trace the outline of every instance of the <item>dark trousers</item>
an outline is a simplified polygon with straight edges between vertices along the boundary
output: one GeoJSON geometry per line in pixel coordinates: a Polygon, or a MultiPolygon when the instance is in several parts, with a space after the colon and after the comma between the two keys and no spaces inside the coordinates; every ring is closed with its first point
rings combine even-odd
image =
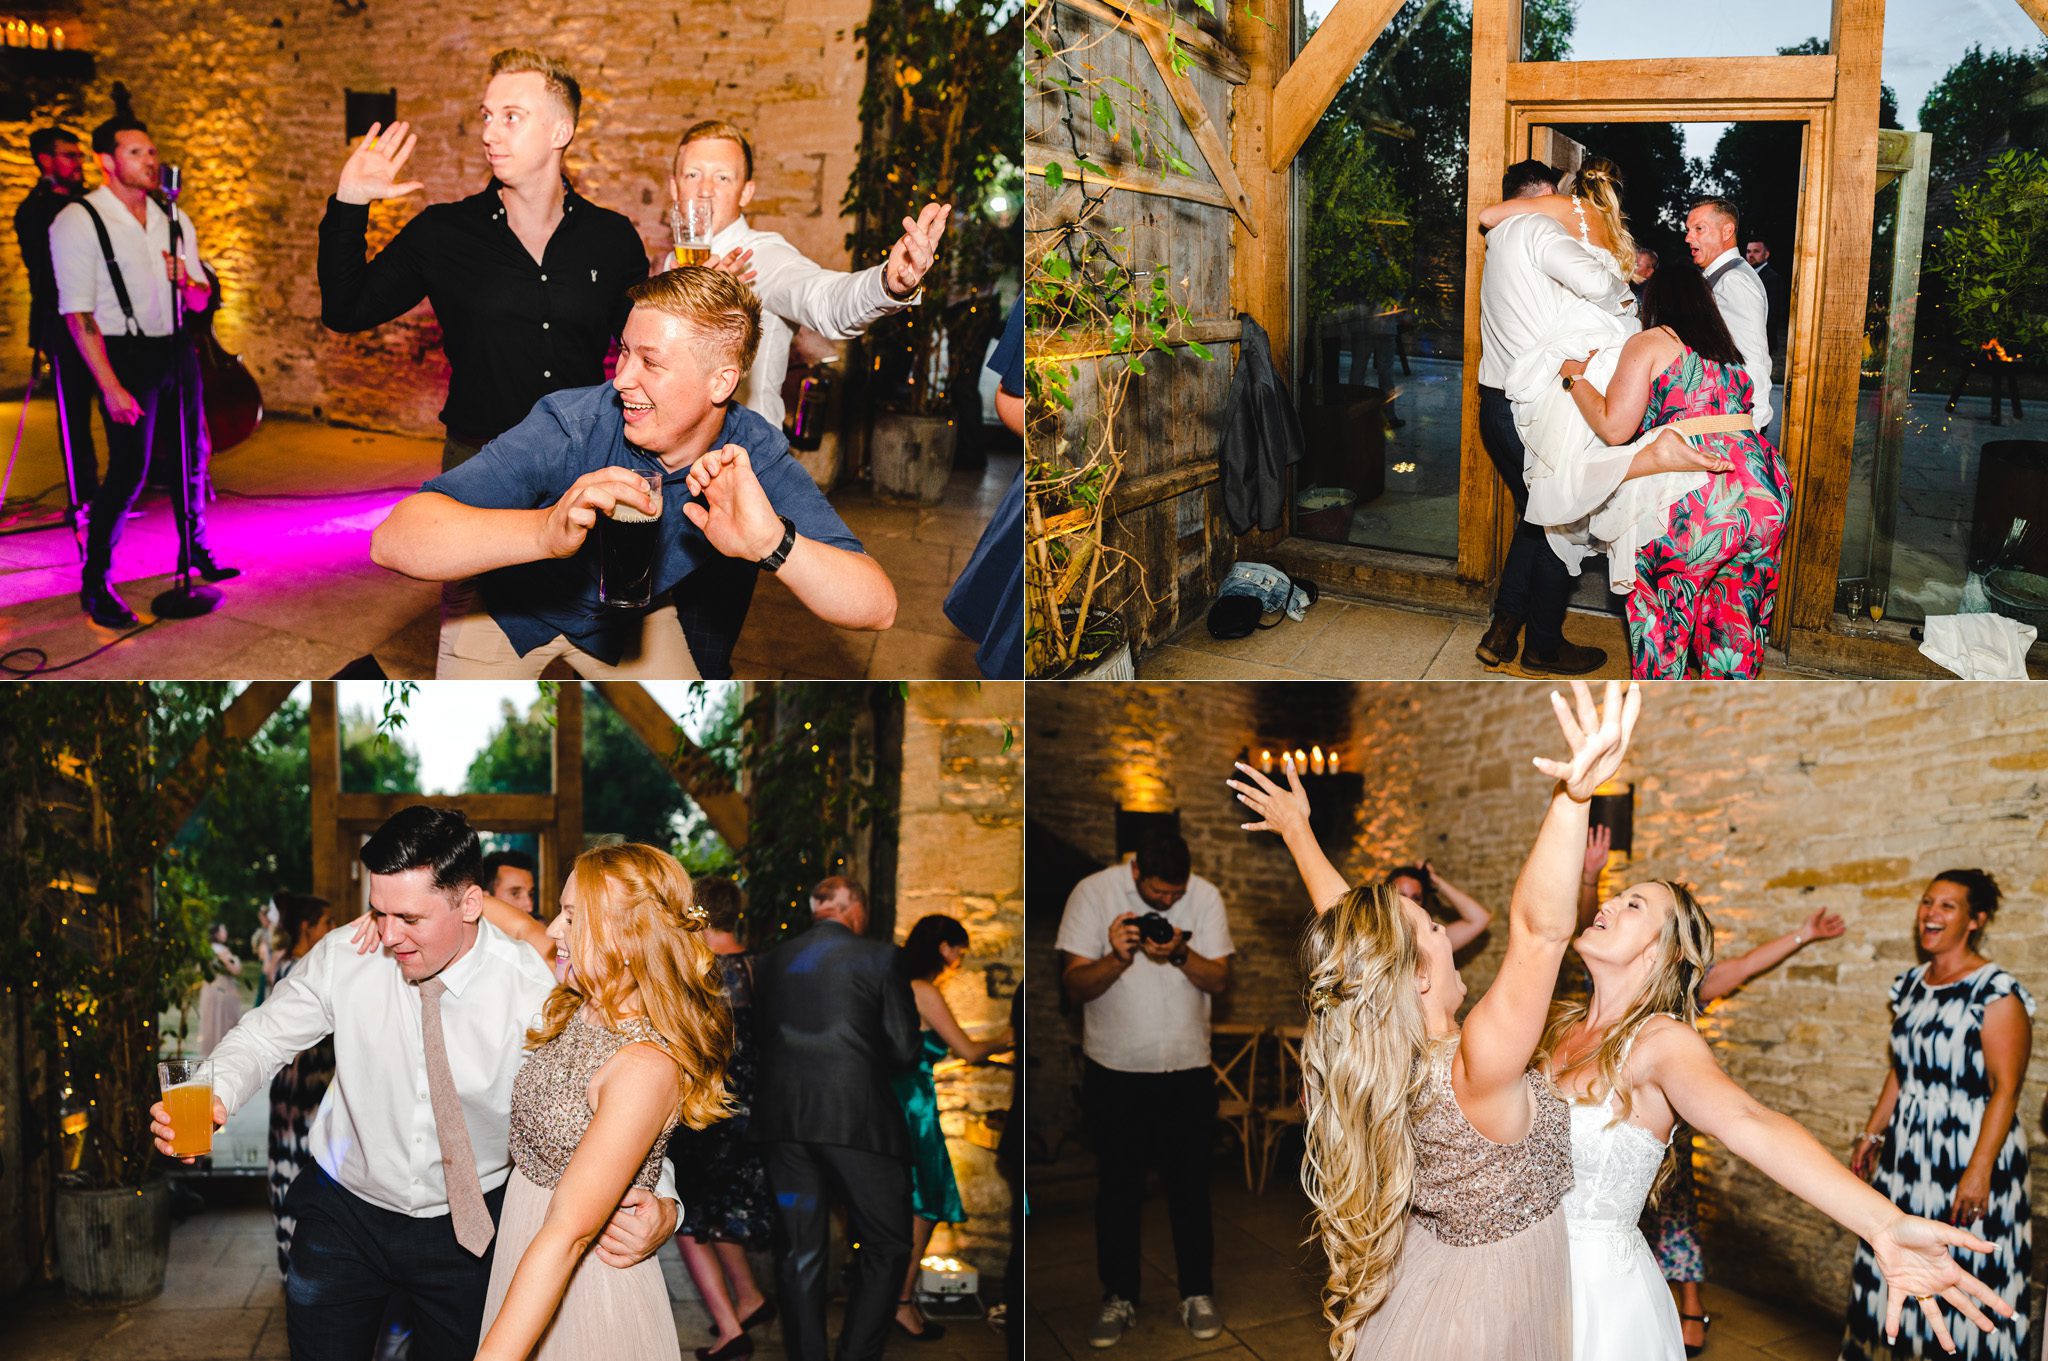
{"type": "MultiPolygon", "coordinates": [[[[293,1361],[365,1361],[374,1355],[380,1330],[393,1297],[402,1297],[414,1327],[410,1361],[471,1361],[479,1345],[495,1241],[482,1257],[473,1256],[457,1242],[449,1215],[420,1219],[372,1206],[343,1188],[316,1164],[309,1164],[294,1180],[283,1204],[295,1220],[286,1283],[288,1341],[293,1361]]],[[[502,1185],[484,1196],[494,1224],[499,1217],[506,1189],[502,1185]]]]}
{"type": "Polygon", "coordinates": [[[174,508],[182,536],[189,522],[191,543],[199,549],[205,546],[203,491],[205,473],[199,426],[201,389],[196,354],[190,344],[166,338],[107,336],[105,345],[117,378],[142,409],[141,418],[131,426],[103,415],[108,445],[107,475],[92,503],[85,573],[87,583],[105,579],[126,518],[144,483],[152,453],[175,464],[181,457],[189,459],[189,475],[174,481],[174,508]],[[180,445],[180,420],[186,444],[180,445]]]}
{"type": "Polygon", "coordinates": [[[99,485],[97,450],[91,427],[91,416],[96,397],[96,383],[62,321],[42,329],[42,351],[51,363],[55,397],[60,415],[60,431],[67,442],[66,454],[71,465],[74,494],[78,506],[90,505],[99,485]]]}
{"type": "Polygon", "coordinates": [[[1113,1070],[1088,1060],[1083,1075],[1083,1104],[1097,1160],[1098,1182],[1095,1207],[1098,1271],[1104,1292],[1134,1302],[1139,1299],[1141,1214],[1147,1170],[1156,1166],[1165,1184],[1181,1298],[1213,1294],[1213,1236],[1208,1176],[1218,1098],[1208,1067],[1164,1073],[1132,1073],[1113,1070]]]}
{"type": "Polygon", "coordinates": [[[836,1195],[847,1210],[849,1233],[858,1245],[838,1352],[839,1361],[878,1361],[910,1261],[911,1198],[908,1166],[901,1158],[837,1145],[769,1141],[758,1146],[776,1203],[779,1259],[777,1273],[781,1293],[785,1348],[791,1361],[825,1361],[831,1198],[836,1195]]]}
{"type": "Polygon", "coordinates": [[[1546,541],[1544,529],[1525,520],[1528,492],[1524,476],[1524,447],[1514,423],[1512,406],[1502,389],[1480,386],[1480,429],[1485,449],[1512,496],[1516,512],[1516,526],[1497,590],[1494,612],[1522,619],[1526,626],[1525,650],[1547,660],[1554,659],[1563,640],[1562,625],[1572,589],[1572,579],[1564,564],[1546,541]]]}

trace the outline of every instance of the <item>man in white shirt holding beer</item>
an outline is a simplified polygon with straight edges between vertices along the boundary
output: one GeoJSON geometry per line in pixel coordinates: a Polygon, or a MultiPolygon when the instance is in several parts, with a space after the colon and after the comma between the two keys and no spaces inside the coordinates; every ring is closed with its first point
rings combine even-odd
{"type": "MultiPolygon", "coordinates": [[[[882,318],[918,303],[918,289],[933,261],[952,209],[949,204],[927,203],[916,220],[904,219],[905,235],[892,247],[884,264],[855,272],[828,270],[804,256],[780,234],[752,228],[743,213],[755,194],[752,146],[738,128],[721,120],[696,122],[682,134],[671,170],[670,193],[679,206],[699,199],[711,205],[710,263],[738,274],[750,284],[761,302],[761,341],[737,399],[780,429],[785,410],[781,391],[795,328],[805,325],[833,342],[857,337],[882,318]]],[[[662,266],[679,263],[671,255],[662,266]]]]}

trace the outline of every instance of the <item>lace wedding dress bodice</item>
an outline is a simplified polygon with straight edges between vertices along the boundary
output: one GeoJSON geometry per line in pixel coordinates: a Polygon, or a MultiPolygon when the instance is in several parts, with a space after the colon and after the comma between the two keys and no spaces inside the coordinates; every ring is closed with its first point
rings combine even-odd
{"type": "Polygon", "coordinates": [[[1600,1104],[1572,1104],[1570,1111],[1574,1186],[1563,1203],[1571,1251],[1574,1318],[1573,1361],[1682,1361],[1683,1351],[1675,1305],[1637,1224],[1667,1151],[1667,1142],[1626,1121],[1615,1122],[1612,1095],[1600,1104]]]}
{"type": "Polygon", "coordinates": [[[1573,1104],[1570,1108],[1572,1161],[1575,1186],[1563,1202],[1568,1222],[1576,1229],[1583,1225],[1587,1230],[1638,1232],[1638,1223],[1668,1147],[1641,1127],[1614,1118],[1613,1096],[1599,1105],[1573,1104]]]}

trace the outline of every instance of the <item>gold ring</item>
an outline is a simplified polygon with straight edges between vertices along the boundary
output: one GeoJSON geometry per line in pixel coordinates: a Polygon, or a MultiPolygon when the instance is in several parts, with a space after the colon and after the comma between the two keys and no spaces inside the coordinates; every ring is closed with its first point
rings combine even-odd
{"type": "Polygon", "coordinates": [[[1924,1306],[1933,1298],[1931,1295],[1916,1295],[1915,1299],[1924,1306]]]}

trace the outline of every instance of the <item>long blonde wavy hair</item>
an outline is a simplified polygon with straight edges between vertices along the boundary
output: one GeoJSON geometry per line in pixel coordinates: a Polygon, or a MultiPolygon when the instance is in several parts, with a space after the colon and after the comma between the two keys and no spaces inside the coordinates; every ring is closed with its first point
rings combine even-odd
{"type": "MultiPolygon", "coordinates": [[[[1591,1090],[1602,1099],[1611,1092],[1616,1100],[1615,1122],[1624,1120],[1631,1114],[1633,1093],[1623,1068],[1629,1048],[1645,1024],[1658,1014],[1672,1014],[1692,1026],[1699,1016],[1698,990],[1715,958],[1715,927],[1689,887],[1676,881],[1653,881],[1669,891],[1674,907],[1664,918],[1658,938],[1656,964],[1648,982],[1619,1019],[1604,1032],[1595,1048],[1559,1071],[1552,1063],[1569,1032],[1589,1014],[1590,999],[1555,1002],[1535,1059],[1560,1088],[1571,1074],[1594,1064],[1600,1075],[1591,1090]]],[[[1661,1187],[1675,1166],[1675,1146],[1667,1155],[1652,1192],[1661,1187]]]]}
{"type": "Polygon", "coordinates": [[[578,905],[568,929],[575,969],[547,998],[540,1023],[527,1034],[526,1047],[533,1050],[559,1035],[579,1009],[587,1005],[608,1025],[616,1027],[637,1014],[661,1035],[678,1072],[678,1119],[687,1128],[702,1129],[730,1114],[724,1075],[733,1045],[733,1019],[722,989],[716,958],[701,934],[709,918],[696,902],[689,875],[673,857],[648,845],[628,843],[594,848],[577,857],[567,877],[578,905]]]}
{"type": "Polygon", "coordinates": [[[1323,1317],[1331,1325],[1330,1354],[1341,1361],[1351,1350],[1359,1330],[1387,1295],[1402,1246],[1415,1177],[1414,1120],[1426,1081],[1431,1042],[1417,985],[1421,963],[1414,932],[1392,887],[1375,884],[1353,889],[1308,925],[1302,948],[1308,1011],[1303,1043],[1305,1154],[1302,1177],[1329,1268],[1322,1292],[1323,1317]]]}
{"type": "Polygon", "coordinates": [[[1635,269],[1636,246],[1622,210],[1623,179],[1619,166],[1610,159],[1602,156],[1590,156],[1577,168],[1568,191],[1577,195],[1593,208],[1604,224],[1613,242],[1611,251],[1625,278],[1632,277],[1635,269]]]}

